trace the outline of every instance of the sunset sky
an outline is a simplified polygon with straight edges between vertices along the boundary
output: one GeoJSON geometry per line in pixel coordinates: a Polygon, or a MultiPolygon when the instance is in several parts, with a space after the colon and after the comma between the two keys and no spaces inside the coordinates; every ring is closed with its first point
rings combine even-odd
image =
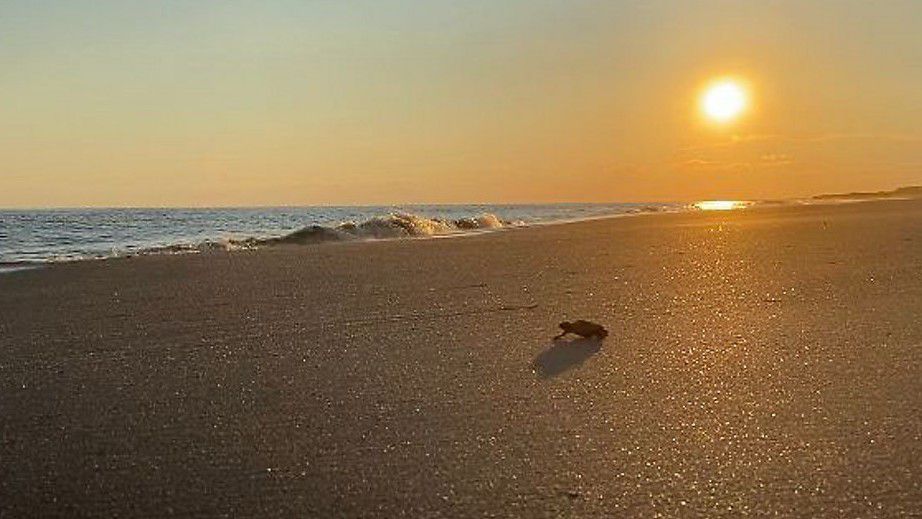
{"type": "Polygon", "coordinates": [[[173,206],[686,200],[706,198],[769,198],[854,190],[887,189],[922,181],[922,1],[892,1],[496,1],[72,1],[0,0],[0,207],[89,206],[173,206]],[[698,100],[707,82],[724,76],[745,83],[751,104],[739,118],[720,124],[702,118],[698,100]]]}

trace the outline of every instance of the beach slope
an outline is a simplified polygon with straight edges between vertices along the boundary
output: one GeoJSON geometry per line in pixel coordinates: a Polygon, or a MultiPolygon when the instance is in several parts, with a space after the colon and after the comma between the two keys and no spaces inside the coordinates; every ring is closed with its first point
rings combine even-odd
{"type": "Polygon", "coordinates": [[[922,201],[880,202],[629,217],[504,231],[458,238],[278,247],[252,251],[72,263],[0,275],[0,516],[382,516],[737,515],[745,513],[815,516],[911,515],[922,506],[922,201]],[[551,343],[558,321],[587,318],[605,324],[610,333],[604,343],[551,343]]]}

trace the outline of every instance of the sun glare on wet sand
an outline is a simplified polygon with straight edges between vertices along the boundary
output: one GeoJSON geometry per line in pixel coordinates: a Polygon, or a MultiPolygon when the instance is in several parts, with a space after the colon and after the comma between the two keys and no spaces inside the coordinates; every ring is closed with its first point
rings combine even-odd
{"type": "Polygon", "coordinates": [[[735,200],[710,200],[708,201],[704,201],[696,202],[693,206],[697,209],[707,211],[724,211],[744,208],[748,206],[748,202],[735,200]]]}

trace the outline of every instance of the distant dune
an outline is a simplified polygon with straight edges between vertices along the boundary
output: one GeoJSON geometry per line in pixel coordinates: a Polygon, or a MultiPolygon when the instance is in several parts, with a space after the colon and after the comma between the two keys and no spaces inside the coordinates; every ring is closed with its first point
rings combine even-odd
{"type": "Polygon", "coordinates": [[[922,186],[907,186],[888,191],[866,192],[857,192],[837,194],[825,194],[814,196],[813,199],[824,200],[832,200],[852,199],[856,200],[871,199],[896,198],[907,198],[911,199],[922,198],[922,186]]]}

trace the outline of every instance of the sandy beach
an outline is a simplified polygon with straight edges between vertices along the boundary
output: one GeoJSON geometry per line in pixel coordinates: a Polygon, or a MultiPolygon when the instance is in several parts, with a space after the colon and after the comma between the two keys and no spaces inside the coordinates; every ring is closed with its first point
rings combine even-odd
{"type": "Polygon", "coordinates": [[[68,263],[0,275],[0,516],[284,516],[363,517],[791,515],[853,517],[914,515],[922,512],[922,201],[874,202],[627,217],[503,231],[456,238],[311,245],[236,252],[68,263]],[[605,323],[611,333],[601,346],[587,342],[551,343],[558,321],[583,318],[605,323]]]}

